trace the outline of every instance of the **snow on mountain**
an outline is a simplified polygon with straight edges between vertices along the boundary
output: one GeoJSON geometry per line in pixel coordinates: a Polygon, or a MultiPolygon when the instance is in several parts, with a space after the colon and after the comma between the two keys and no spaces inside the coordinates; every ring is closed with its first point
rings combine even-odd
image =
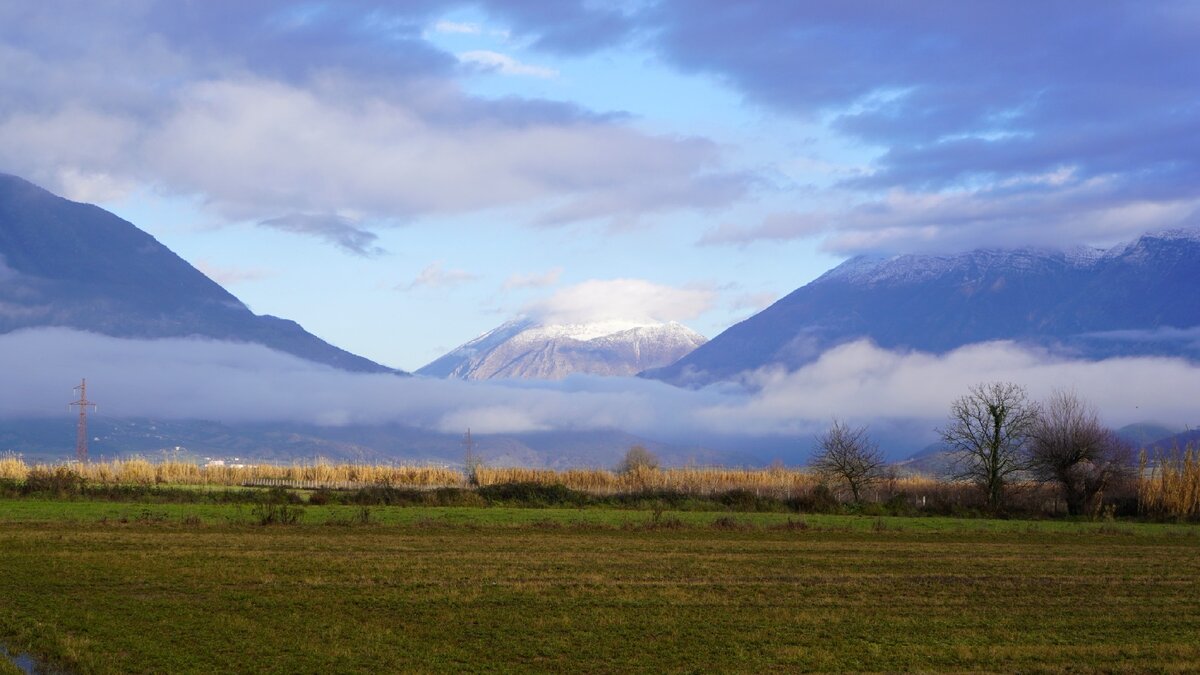
{"type": "Polygon", "coordinates": [[[1013,271],[1030,270],[1047,267],[1090,269],[1106,256],[1105,249],[1079,247],[1063,251],[1045,250],[1028,248],[1011,250],[983,249],[960,255],[899,255],[890,257],[856,256],[821,276],[814,283],[837,281],[860,285],[889,284],[895,285],[919,283],[950,274],[957,274],[966,277],[982,275],[993,269],[1013,271]]]}
{"type": "Polygon", "coordinates": [[[1011,340],[1086,359],[1144,355],[1179,356],[1200,361],[1200,346],[1193,337],[1200,328],[1200,232],[1193,229],[1152,233],[1110,249],[1078,248],[1068,250],[1016,249],[982,249],[955,255],[860,256],[851,259],[754,316],[730,328],[671,366],[647,372],[646,376],[691,386],[738,377],[741,373],[768,366],[801,367],[836,345],[865,338],[884,348],[942,353],[969,344],[994,340],[1011,340]]]}
{"type": "Polygon", "coordinates": [[[589,323],[563,324],[544,324],[528,318],[508,322],[468,342],[418,370],[418,374],[436,377],[453,377],[475,380],[502,378],[531,379],[561,379],[575,373],[611,376],[629,376],[647,369],[669,365],[706,342],[704,337],[677,322],[649,323],[612,320],[589,323]]]}
{"type": "Polygon", "coordinates": [[[1106,261],[1122,259],[1127,262],[1142,261],[1151,255],[1150,248],[1160,244],[1175,245],[1200,242],[1200,229],[1173,229],[1146,234],[1133,241],[1116,245],[1108,249],[1082,246],[1062,250],[1031,248],[1003,249],[981,249],[959,254],[935,255],[910,254],[890,256],[858,255],[827,272],[812,283],[839,281],[860,285],[915,283],[953,273],[968,275],[981,275],[992,269],[1016,271],[1053,267],[1077,270],[1090,270],[1106,261]]]}

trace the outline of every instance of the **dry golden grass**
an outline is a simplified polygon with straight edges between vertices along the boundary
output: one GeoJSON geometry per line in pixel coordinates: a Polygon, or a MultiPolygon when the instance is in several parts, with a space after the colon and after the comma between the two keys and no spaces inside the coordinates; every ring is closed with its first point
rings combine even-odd
{"type": "Polygon", "coordinates": [[[20,458],[10,454],[0,456],[0,480],[24,480],[29,468],[20,458]]]}
{"type": "MultiPolygon", "coordinates": [[[[140,457],[82,464],[72,463],[68,465],[89,481],[102,484],[144,484],[232,486],[266,480],[280,480],[338,484],[359,484],[415,487],[464,486],[464,474],[456,469],[432,466],[397,466],[362,464],[338,464],[322,461],[290,464],[204,465],[175,460],[153,462],[140,457]]],[[[786,498],[808,493],[820,483],[820,479],[811,473],[795,469],[668,468],[664,469],[640,468],[627,472],[592,469],[553,470],[549,469],[478,467],[475,473],[479,486],[523,482],[565,486],[572,489],[600,495],[666,490],[701,495],[715,494],[735,490],[747,490],[763,496],[786,498]]],[[[941,482],[926,477],[905,477],[879,483],[874,490],[884,493],[933,491],[941,482]]],[[[54,469],[51,465],[30,466],[16,456],[0,456],[0,479],[23,480],[31,468],[54,469]]]]}
{"type": "Polygon", "coordinates": [[[1161,453],[1150,462],[1145,452],[1141,453],[1138,492],[1139,500],[1142,511],[1163,516],[1190,519],[1200,519],[1200,451],[1190,445],[1182,452],[1177,449],[1170,453],[1161,453]]]}
{"type": "MultiPolygon", "coordinates": [[[[564,485],[569,488],[596,494],[615,494],[654,490],[668,490],[700,495],[714,494],[736,490],[749,490],[763,496],[786,498],[809,492],[821,482],[815,474],[794,469],[776,468],[756,470],[720,468],[678,468],[656,469],[641,467],[622,473],[605,470],[572,470],[558,471],[545,469],[480,467],[475,474],[481,486],[506,483],[527,482],[564,485]]],[[[939,482],[929,478],[913,476],[881,482],[875,489],[892,493],[900,491],[912,492],[930,489],[939,482]]]]}
{"type": "MultiPolygon", "coordinates": [[[[213,486],[274,485],[341,488],[380,486],[407,488],[468,487],[471,483],[461,469],[436,466],[337,464],[326,461],[290,464],[202,465],[169,458],[156,462],[138,458],[79,464],[28,466],[20,457],[0,454],[0,480],[24,480],[32,469],[52,472],[61,465],[70,468],[92,484],[181,485],[213,486]]],[[[533,483],[561,486],[598,496],[664,491],[705,497],[743,490],[760,497],[784,500],[807,500],[815,508],[835,502],[849,503],[852,495],[836,483],[823,492],[821,478],[814,473],[794,468],[743,469],[712,467],[659,468],[640,467],[624,472],[599,469],[574,469],[565,470],[479,466],[474,473],[475,483],[481,487],[509,483],[533,483]]],[[[1159,462],[1153,471],[1145,471],[1137,489],[1143,515],[1200,519],[1200,452],[1190,450],[1159,462]]],[[[945,512],[979,507],[977,488],[967,483],[914,475],[884,479],[865,490],[862,496],[865,503],[882,503],[901,496],[911,506],[945,512]]],[[[1009,504],[1019,512],[1061,513],[1064,507],[1055,485],[1020,481],[1009,486],[1009,504]]]]}
{"type": "MultiPolygon", "coordinates": [[[[152,462],[140,457],[82,464],[72,463],[68,465],[90,482],[105,484],[143,484],[235,486],[262,480],[272,479],[337,484],[345,483],[413,487],[459,486],[464,483],[462,472],[449,468],[432,466],[398,466],[359,464],[335,464],[322,461],[284,465],[259,464],[237,465],[202,465],[181,461],[152,462]]],[[[28,465],[20,458],[10,455],[0,458],[0,479],[24,480],[31,469],[54,469],[54,465],[28,465]]]]}

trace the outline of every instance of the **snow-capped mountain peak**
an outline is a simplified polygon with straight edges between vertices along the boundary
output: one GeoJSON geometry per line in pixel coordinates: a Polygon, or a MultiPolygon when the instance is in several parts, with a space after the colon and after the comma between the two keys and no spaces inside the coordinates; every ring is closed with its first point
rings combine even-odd
{"type": "Polygon", "coordinates": [[[470,379],[515,378],[528,379],[560,379],[575,373],[602,375],[633,375],[644,370],[669,365],[705,342],[705,338],[677,322],[647,323],[643,321],[608,320],[588,323],[548,324],[525,318],[508,322],[459,347],[417,371],[421,375],[470,379]]]}
{"type": "Polygon", "coordinates": [[[515,337],[524,341],[538,341],[565,338],[581,341],[588,341],[626,331],[651,327],[658,325],[640,322],[612,320],[587,323],[533,325],[515,337]]]}

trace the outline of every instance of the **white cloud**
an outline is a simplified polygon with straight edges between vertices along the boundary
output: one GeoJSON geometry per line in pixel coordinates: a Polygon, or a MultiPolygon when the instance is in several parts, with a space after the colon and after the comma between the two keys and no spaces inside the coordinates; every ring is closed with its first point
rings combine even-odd
{"type": "Polygon", "coordinates": [[[1132,238],[1147,231],[1200,226],[1200,198],[1147,200],[1124,194],[1120,187],[1101,177],[1068,184],[1069,174],[1059,173],[997,188],[926,192],[895,189],[872,201],[863,201],[836,209],[771,214],[755,225],[723,224],[700,238],[699,244],[746,244],[757,241],[780,241],[824,237],[824,249],[839,253],[882,251],[911,253],[965,250],[985,246],[1012,247],[1037,246],[1056,247],[1071,244],[1105,245],[1132,238]]]}
{"type": "Polygon", "coordinates": [[[436,289],[454,287],[477,279],[479,276],[465,270],[455,269],[445,269],[443,261],[436,261],[424,267],[410,283],[397,286],[397,290],[414,290],[418,288],[432,288],[436,289]]]}
{"type": "Polygon", "coordinates": [[[588,323],[604,321],[624,321],[648,323],[671,321],[686,321],[697,317],[713,307],[717,292],[707,288],[674,287],[637,279],[613,279],[609,280],[591,280],[562,289],[547,298],[525,306],[525,313],[548,323],[588,323]]]}
{"type": "Polygon", "coordinates": [[[294,233],[317,237],[334,244],[348,252],[365,257],[383,254],[384,250],[373,243],[379,238],[376,234],[360,227],[354,219],[334,214],[290,213],[281,216],[261,220],[259,225],[294,233]]]}
{"type": "Polygon", "coordinates": [[[63,190],[63,196],[75,201],[91,203],[117,201],[128,197],[137,187],[136,182],[127,177],[114,176],[103,171],[87,172],[74,167],[65,167],[58,172],[58,181],[63,190]]]}
{"type": "Polygon", "coordinates": [[[672,397],[696,395],[661,383],[623,379],[619,385],[584,379],[571,384],[557,383],[499,384],[344,372],[255,345],[192,338],[130,340],[61,329],[38,329],[0,335],[0,371],[5,372],[7,386],[0,390],[0,417],[49,416],[62,412],[64,391],[84,375],[103,415],[114,417],[151,417],[226,421],[295,421],[330,425],[397,423],[424,429],[460,431],[467,426],[480,433],[508,433],[554,429],[614,429],[623,424],[649,429],[655,414],[646,407],[652,400],[666,406],[672,397]],[[303,392],[303,396],[281,396],[279,392],[303,392]]]}
{"type": "MultiPolygon", "coordinates": [[[[721,199],[733,199],[740,180],[696,173],[713,167],[717,159],[716,147],[707,141],[648,136],[624,126],[601,121],[537,119],[512,124],[487,119],[487,111],[477,111],[456,91],[431,85],[420,90],[422,100],[394,101],[332,83],[306,90],[267,80],[199,82],[180,93],[178,107],[159,125],[137,132],[129,142],[105,155],[108,144],[79,156],[70,148],[81,132],[72,119],[46,121],[43,135],[54,136],[63,166],[75,163],[111,167],[114,175],[135,176],[177,192],[207,195],[209,202],[227,216],[267,220],[294,213],[336,213],[353,211],[368,217],[395,219],[428,214],[464,213],[500,207],[554,202],[556,213],[570,207],[570,218],[556,218],[555,223],[694,205],[689,191],[712,193],[707,181],[725,181],[721,199]],[[455,125],[441,123],[440,116],[466,116],[455,125]]],[[[0,130],[0,142],[12,136],[23,155],[12,159],[17,168],[32,161],[40,145],[0,130]]],[[[0,162],[12,154],[0,143],[0,162]]]]}
{"type": "Polygon", "coordinates": [[[428,430],[458,432],[468,426],[478,433],[541,431],[621,430],[656,440],[714,446],[741,445],[758,438],[764,452],[779,453],[780,442],[806,451],[810,435],[835,415],[880,426],[904,423],[932,440],[934,427],[943,423],[951,402],[975,383],[1002,379],[1026,386],[1034,398],[1042,398],[1055,388],[1071,387],[1096,404],[1105,422],[1113,427],[1145,420],[1197,426],[1195,402],[1200,395],[1200,366],[1173,358],[1127,358],[1088,362],[1057,359],[1007,343],[976,344],[941,356],[889,352],[862,341],[829,351],[816,362],[794,372],[762,371],[749,376],[757,391],[722,384],[694,392],[639,378],[574,377],[560,382],[478,382],[346,373],[253,345],[194,339],[128,340],[59,329],[40,329],[0,335],[0,369],[7,385],[0,389],[0,415],[42,417],[63,414],[64,392],[84,375],[105,416],[224,421],[291,421],[332,425],[398,423],[428,430]],[[281,396],[279,392],[303,392],[303,396],[281,396]]]}
{"type": "Polygon", "coordinates": [[[1097,405],[1107,423],[1115,427],[1148,420],[1194,425],[1197,421],[1193,402],[1200,393],[1200,366],[1180,359],[1153,357],[1116,358],[1094,362],[1058,358],[1005,341],[969,345],[940,356],[921,352],[901,353],[881,349],[866,340],[833,348],[811,364],[792,372],[768,369],[746,375],[746,381],[758,390],[750,401],[719,405],[703,413],[715,427],[732,430],[774,425],[787,429],[789,416],[797,421],[791,428],[802,428],[801,420],[827,420],[835,416],[867,420],[884,418],[930,420],[929,428],[942,423],[952,401],[961,396],[973,384],[989,381],[1011,381],[1026,387],[1034,399],[1041,399],[1057,388],[1072,388],[1097,405]]]}
{"type": "Polygon", "coordinates": [[[522,433],[553,430],[545,421],[536,419],[529,411],[518,406],[506,405],[486,405],[486,406],[450,411],[440,418],[436,425],[436,430],[448,433],[459,433],[464,429],[473,429],[478,432],[493,433],[522,433]]]}
{"type": "MultiPolygon", "coordinates": [[[[744,195],[748,178],[725,169],[720,147],[705,139],[643,133],[618,116],[595,113],[572,103],[514,97],[493,99],[470,95],[456,81],[455,57],[405,31],[413,25],[402,20],[365,27],[341,18],[277,26],[269,9],[246,3],[236,21],[206,2],[188,11],[196,30],[183,30],[179,16],[138,5],[24,10],[5,13],[8,32],[29,38],[0,44],[0,167],[73,199],[104,202],[137,191],[192,198],[223,219],[274,223],[293,214],[343,215],[372,227],[412,222],[423,217],[506,209],[533,223],[628,218],[630,214],[692,208],[712,196],[711,180],[724,181],[720,197],[726,204],[744,195]],[[254,31],[265,20],[273,30],[254,31]]],[[[474,64],[513,74],[548,76],[554,71],[497,53],[477,53],[474,64]]],[[[491,32],[487,27],[443,22],[440,29],[491,32]]]]}
{"type": "Polygon", "coordinates": [[[560,267],[555,267],[543,273],[515,274],[511,275],[503,284],[502,289],[506,290],[536,288],[544,288],[557,284],[564,270],[560,267]]]}
{"type": "Polygon", "coordinates": [[[456,22],[444,20],[439,20],[434,25],[434,30],[439,33],[458,34],[466,34],[477,35],[481,33],[482,29],[480,25],[476,23],[466,22],[456,22]]]}
{"type": "Polygon", "coordinates": [[[69,199],[87,201],[122,197],[130,193],[137,182],[125,166],[130,152],[135,152],[142,136],[133,120],[120,115],[93,111],[71,104],[49,114],[28,114],[17,112],[6,117],[0,114],[0,164],[8,171],[19,173],[26,178],[51,186],[69,199]]]}
{"type": "Polygon", "coordinates": [[[483,70],[499,72],[504,75],[519,76],[527,76],[548,79],[558,77],[558,71],[551,68],[523,63],[508,55],[493,51],[485,50],[474,50],[461,53],[457,57],[463,62],[478,67],[483,70]]]}

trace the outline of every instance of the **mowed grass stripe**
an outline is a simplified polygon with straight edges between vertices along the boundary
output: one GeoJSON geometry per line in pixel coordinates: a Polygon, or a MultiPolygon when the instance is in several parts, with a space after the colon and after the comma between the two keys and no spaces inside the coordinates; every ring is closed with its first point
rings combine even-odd
{"type": "Polygon", "coordinates": [[[1194,537],[1165,536],[809,531],[620,530],[434,527],[186,527],[170,524],[88,525],[0,525],[0,559],[7,574],[0,582],[0,627],[83,671],[276,671],[474,668],[630,671],[710,669],[740,670],[1085,669],[1187,669],[1200,661],[1197,576],[1200,554],[1194,537]]]}
{"type": "MultiPolygon", "coordinates": [[[[1141,522],[1098,523],[1057,520],[1007,520],[918,516],[909,517],[813,514],[778,512],[664,511],[659,516],[664,521],[676,521],[686,527],[708,527],[717,519],[728,519],[739,526],[769,528],[801,524],[815,530],[868,530],[885,534],[889,531],[918,532],[951,536],[999,533],[1080,535],[1099,534],[1128,537],[1169,535],[1200,540],[1200,529],[1192,524],[1141,522]]],[[[0,523],[41,523],[62,522],[123,524],[140,522],[179,523],[192,516],[205,526],[244,525],[258,521],[252,505],[172,503],[111,502],[99,500],[0,499],[0,523]]],[[[655,517],[647,510],[606,508],[550,508],[492,507],[372,506],[368,509],[372,525],[414,525],[424,527],[580,527],[593,526],[601,528],[652,525],[655,517]]],[[[308,525],[337,524],[352,520],[360,509],[355,505],[305,506],[300,523],[308,525]]]]}

